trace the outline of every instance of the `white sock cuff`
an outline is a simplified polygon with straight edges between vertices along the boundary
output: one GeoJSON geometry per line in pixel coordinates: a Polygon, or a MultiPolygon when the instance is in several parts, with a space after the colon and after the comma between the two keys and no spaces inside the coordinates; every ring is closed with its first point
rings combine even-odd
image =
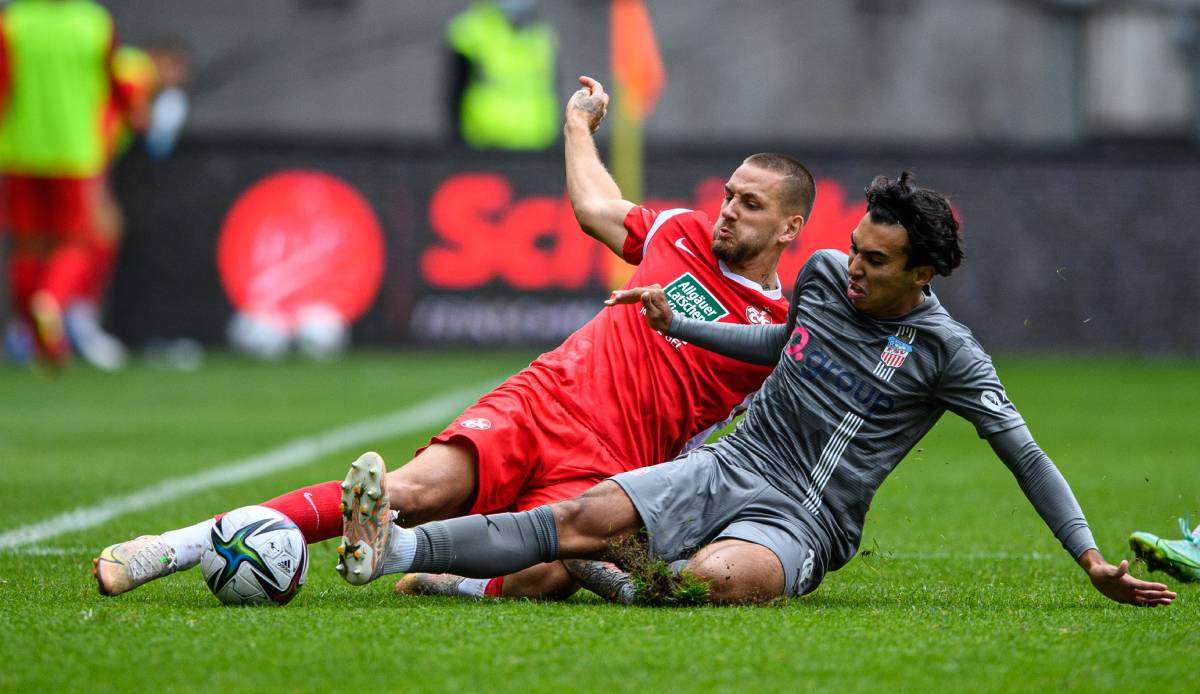
{"type": "Polygon", "coordinates": [[[457,585],[457,590],[460,595],[476,597],[484,597],[487,586],[492,579],[465,578],[457,585]]]}
{"type": "Polygon", "coordinates": [[[413,530],[393,525],[391,529],[386,556],[383,559],[380,575],[400,573],[407,573],[412,565],[416,550],[416,534],[413,530]]]}
{"type": "Polygon", "coordinates": [[[162,540],[175,551],[177,570],[184,570],[192,568],[198,564],[203,553],[210,543],[210,535],[212,528],[215,524],[215,519],[210,518],[198,523],[182,528],[161,533],[162,540]]]}

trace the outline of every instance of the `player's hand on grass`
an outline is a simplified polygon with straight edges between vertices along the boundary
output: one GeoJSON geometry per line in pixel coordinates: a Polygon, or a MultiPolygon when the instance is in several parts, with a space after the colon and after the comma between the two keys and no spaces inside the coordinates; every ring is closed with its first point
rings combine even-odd
{"type": "Polygon", "coordinates": [[[1176,596],[1165,584],[1143,581],[1132,576],[1129,572],[1129,562],[1124,560],[1118,565],[1112,565],[1103,560],[1093,549],[1080,558],[1080,562],[1085,568],[1094,587],[1108,598],[1121,603],[1150,607],[1170,605],[1176,596]]]}
{"type": "Polygon", "coordinates": [[[622,304],[641,303],[648,323],[653,329],[665,333],[671,324],[673,313],[666,299],[665,294],[660,285],[655,284],[648,286],[614,291],[610,297],[604,302],[607,307],[622,304]]]}
{"type": "Polygon", "coordinates": [[[594,134],[598,129],[605,115],[610,96],[605,92],[601,83],[587,76],[580,76],[579,80],[583,87],[574,93],[568,101],[565,116],[568,123],[574,121],[586,124],[590,132],[594,134]]]}

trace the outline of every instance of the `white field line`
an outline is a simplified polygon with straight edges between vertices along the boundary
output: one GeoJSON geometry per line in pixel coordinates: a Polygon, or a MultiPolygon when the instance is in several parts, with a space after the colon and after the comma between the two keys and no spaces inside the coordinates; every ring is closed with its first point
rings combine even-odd
{"type": "Polygon", "coordinates": [[[380,416],[329,430],[315,435],[299,438],[258,455],[238,460],[191,475],[167,479],[131,493],[90,506],[83,506],[37,523],[30,524],[0,533],[0,551],[50,539],[69,532],[92,528],[123,514],[142,510],[211,488],[235,484],[306,464],[323,456],[384,439],[410,434],[448,421],[495,382],[490,382],[447,393],[421,403],[380,416]]]}
{"type": "Polygon", "coordinates": [[[0,550],[0,555],[44,557],[73,556],[77,555],[84,556],[93,555],[97,552],[95,547],[86,547],[82,546],[66,547],[42,546],[36,545],[32,546],[22,546],[7,548],[0,550]]]}
{"type": "Polygon", "coordinates": [[[857,560],[869,562],[876,559],[895,560],[950,560],[983,561],[1028,560],[1041,560],[1058,559],[1066,553],[1022,552],[1005,552],[1001,551],[991,552],[968,551],[964,552],[943,551],[931,552],[911,552],[879,550],[865,557],[860,554],[857,560]]]}

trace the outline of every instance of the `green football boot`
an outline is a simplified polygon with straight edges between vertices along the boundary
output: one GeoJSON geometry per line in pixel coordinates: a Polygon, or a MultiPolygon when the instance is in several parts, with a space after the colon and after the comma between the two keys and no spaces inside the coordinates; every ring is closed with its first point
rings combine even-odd
{"type": "Polygon", "coordinates": [[[1167,540],[1145,532],[1135,532],[1130,537],[1130,546],[1138,557],[1145,561],[1149,571],[1164,571],[1182,582],[1200,582],[1200,528],[1195,532],[1189,529],[1187,521],[1181,518],[1179,522],[1184,538],[1177,540],[1167,540]]]}

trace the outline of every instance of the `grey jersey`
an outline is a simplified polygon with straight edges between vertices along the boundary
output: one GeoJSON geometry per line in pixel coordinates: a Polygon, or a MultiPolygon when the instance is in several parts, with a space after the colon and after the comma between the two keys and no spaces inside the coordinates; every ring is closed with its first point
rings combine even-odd
{"type": "Polygon", "coordinates": [[[885,478],[947,410],[970,420],[982,437],[1024,425],[1022,417],[1007,398],[990,359],[966,327],[954,321],[931,292],[915,310],[893,320],[875,320],[856,310],[847,296],[847,255],[834,251],[818,251],[805,266],[795,282],[788,336],[777,366],[764,383],[736,430],[710,447],[713,453],[729,464],[750,469],[802,503],[831,540],[831,569],[844,565],[856,553],[869,503],[885,478]]]}

